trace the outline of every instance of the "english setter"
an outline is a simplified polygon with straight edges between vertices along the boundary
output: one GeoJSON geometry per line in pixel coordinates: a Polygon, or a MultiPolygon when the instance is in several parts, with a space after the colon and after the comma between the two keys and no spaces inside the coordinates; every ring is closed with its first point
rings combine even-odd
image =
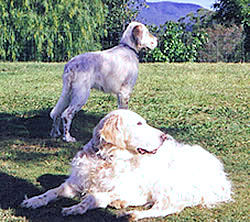
{"type": "Polygon", "coordinates": [[[28,208],[37,208],[46,205],[51,201],[59,197],[65,197],[72,198],[78,194],[82,196],[82,201],[78,204],[62,210],[62,215],[69,215],[84,214],[88,209],[104,208],[110,205],[114,207],[121,208],[132,206],[146,205],[151,208],[139,211],[135,210],[129,211],[125,214],[131,215],[136,219],[164,216],[182,211],[186,207],[190,207],[198,205],[210,207],[222,202],[227,202],[231,200],[231,182],[228,180],[222,164],[214,155],[197,145],[187,145],[179,143],[170,136],[148,125],[142,117],[132,111],[121,109],[112,112],[102,119],[94,129],[92,139],[77,153],[72,162],[72,172],[68,179],[60,186],[50,190],[45,193],[23,201],[22,206],[28,208]]]}
{"type": "Polygon", "coordinates": [[[142,48],[146,48],[154,49],[157,44],[157,39],[149,33],[148,29],[142,24],[137,22],[131,22],[128,26],[123,34],[119,45],[108,50],[96,52],[90,52],[79,55],[71,59],[64,67],[63,80],[63,87],[61,95],[56,105],[51,112],[50,115],[53,120],[53,125],[50,134],[53,137],[59,137],[61,134],[59,127],[62,118],[63,126],[63,139],[68,142],[73,142],[76,140],[70,134],[70,128],[73,117],[87,101],[90,94],[90,89],[93,88],[101,90],[107,93],[115,94],[118,99],[118,108],[127,108],[130,95],[134,86],[135,85],[138,73],[138,53],[142,48]]]}

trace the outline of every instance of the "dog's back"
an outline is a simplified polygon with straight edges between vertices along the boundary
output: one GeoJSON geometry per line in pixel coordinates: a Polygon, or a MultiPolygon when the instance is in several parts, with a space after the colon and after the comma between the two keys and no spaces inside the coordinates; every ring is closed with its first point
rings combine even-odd
{"type": "Polygon", "coordinates": [[[90,88],[94,88],[109,93],[118,94],[122,87],[127,87],[132,90],[135,84],[137,78],[138,72],[138,60],[134,52],[122,46],[117,46],[107,50],[95,52],[90,52],[79,55],[73,58],[65,65],[63,77],[65,79],[67,79],[69,85],[74,86],[74,84],[82,84],[82,87],[88,86],[90,88]]]}

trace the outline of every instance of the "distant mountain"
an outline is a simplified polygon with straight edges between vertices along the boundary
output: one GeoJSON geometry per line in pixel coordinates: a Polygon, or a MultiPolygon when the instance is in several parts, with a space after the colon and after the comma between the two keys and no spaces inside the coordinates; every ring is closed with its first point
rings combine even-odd
{"type": "Polygon", "coordinates": [[[202,7],[198,5],[194,4],[181,3],[177,3],[165,1],[163,2],[147,2],[148,8],[143,8],[141,12],[139,14],[137,18],[140,21],[147,24],[154,24],[158,25],[163,24],[167,21],[176,21],[180,18],[185,16],[189,13],[191,12],[195,12],[202,7]]]}

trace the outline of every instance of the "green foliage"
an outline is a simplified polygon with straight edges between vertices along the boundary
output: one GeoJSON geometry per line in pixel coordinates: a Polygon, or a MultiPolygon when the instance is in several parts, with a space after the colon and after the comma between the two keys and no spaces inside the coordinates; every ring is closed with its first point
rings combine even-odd
{"type": "Polygon", "coordinates": [[[184,17],[182,17],[177,21],[181,23],[186,23],[188,28],[195,31],[197,31],[209,27],[214,24],[214,22],[213,18],[214,12],[206,9],[200,8],[202,9],[199,9],[195,12],[196,13],[192,12],[188,14],[184,17]]]}
{"type": "Polygon", "coordinates": [[[234,24],[239,25],[246,23],[248,23],[248,27],[249,25],[250,14],[249,1],[247,0],[217,0],[215,4],[214,5],[216,12],[214,16],[214,18],[220,22],[220,23],[228,25],[234,24]]]}
{"type": "Polygon", "coordinates": [[[43,0],[39,1],[33,0],[7,0],[5,1],[0,1],[0,29],[2,33],[0,40],[0,60],[19,61],[27,61],[31,60],[42,61],[63,61],[68,59],[77,54],[90,50],[100,49],[100,37],[103,33],[102,25],[104,20],[104,12],[101,0],[87,0],[83,1],[79,0],[43,0]]]}
{"type": "Polygon", "coordinates": [[[182,22],[186,22],[188,27],[191,27],[193,33],[197,33],[201,32],[206,33],[206,41],[203,41],[203,44],[198,51],[196,61],[201,62],[239,62],[245,61],[244,48],[244,39],[245,37],[243,28],[241,25],[233,24],[230,26],[224,24],[220,24],[220,21],[216,19],[216,12],[203,9],[199,9],[196,13],[191,13],[178,21],[182,22]]]}
{"type": "Polygon", "coordinates": [[[176,23],[171,21],[166,23],[162,26],[158,27],[151,27],[151,31],[155,33],[158,39],[158,46],[152,51],[143,56],[142,61],[151,62],[179,62],[196,61],[197,59],[198,51],[202,45],[206,40],[206,35],[202,30],[198,31],[188,31],[188,26],[183,23],[176,23]]]}
{"type": "Polygon", "coordinates": [[[250,61],[250,13],[249,0],[217,0],[215,4],[214,3],[214,7],[216,11],[214,15],[214,19],[218,21],[219,23],[227,26],[231,26],[235,24],[239,26],[242,25],[244,29],[244,48],[245,60],[246,62],[250,61]]]}
{"type": "MultiPolygon", "coordinates": [[[[146,53],[142,53],[141,61],[148,62],[185,62],[189,61],[202,62],[236,62],[249,61],[250,49],[249,27],[246,22],[247,15],[245,13],[246,9],[246,5],[242,6],[245,1],[238,1],[234,2],[228,1],[228,10],[226,7],[222,8],[217,12],[201,9],[195,13],[191,13],[179,20],[178,23],[170,22],[166,22],[162,27],[150,27],[151,31],[157,35],[159,42],[157,48],[150,52],[146,53]],[[221,24],[221,20],[217,19],[218,13],[227,13],[229,9],[234,10],[242,10],[240,18],[236,13],[229,12],[229,15],[234,16],[239,19],[238,21],[229,16],[228,21],[233,23],[221,24]],[[242,2],[237,9],[230,9],[230,4],[234,5],[239,3],[242,2]]],[[[225,2],[223,4],[224,7],[225,2]]]]}

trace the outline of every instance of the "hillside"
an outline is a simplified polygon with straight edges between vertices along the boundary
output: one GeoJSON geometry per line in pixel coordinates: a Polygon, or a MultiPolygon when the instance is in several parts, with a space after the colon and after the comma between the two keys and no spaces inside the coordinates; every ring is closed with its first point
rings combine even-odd
{"type": "Polygon", "coordinates": [[[148,8],[143,8],[141,12],[140,12],[138,16],[138,20],[144,23],[150,24],[154,24],[158,25],[163,24],[167,21],[172,20],[170,21],[175,21],[191,12],[195,12],[202,7],[198,5],[194,4],[181,3],[177,3],[165,1],[166,2],[153,2],[155,3],[149,2],[151,3],[147,2],[148,8]]]}

